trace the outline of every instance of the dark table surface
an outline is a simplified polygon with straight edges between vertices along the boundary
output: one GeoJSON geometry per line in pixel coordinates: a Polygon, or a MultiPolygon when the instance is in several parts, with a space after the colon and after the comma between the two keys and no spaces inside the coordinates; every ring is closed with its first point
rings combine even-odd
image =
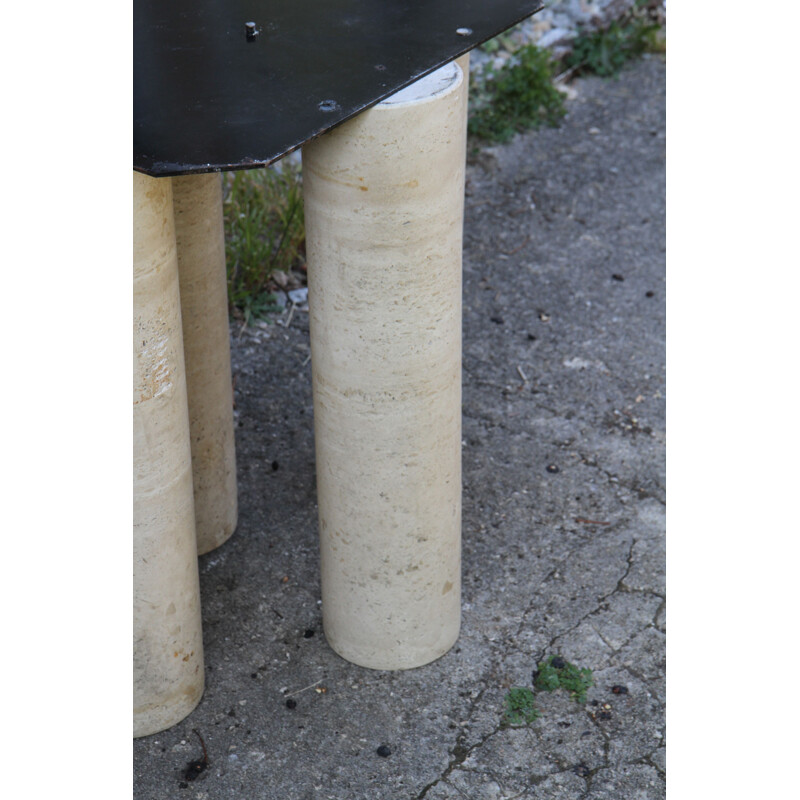
{"type": "Polygon", "coordinates": [[[265,166],[543,8],[541,0],[176,0],[134,0],[134,169],[158,177],[265,166]],[[247,22],[255,22],[256,36],[247,36],[247,22]]]}

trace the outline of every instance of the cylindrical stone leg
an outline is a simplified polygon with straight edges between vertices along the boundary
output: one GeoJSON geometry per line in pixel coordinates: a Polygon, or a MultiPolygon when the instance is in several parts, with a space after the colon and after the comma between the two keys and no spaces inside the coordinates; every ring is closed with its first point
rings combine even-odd
{"type": "Polygon", "coordinates": [[[134,736],[145,736],[172,726],[189,714],[200,700],[204,686],[202,638],[189,431],[171,181],[133,173],[134,236],[133,385],[134,658],[134,736]]]}
{"type": "Polygon", "coordinates": [[[304,147],[303,158],[324,631],[332,648],[350,662],[377,669],[407,669],[425,664],[445,654],[458,638],[460,619],[461,453],[461,267],[467,92],[461,69],[453,63],[304,147]]]}
{"type": "Polygon", "coordinates": [[[199,554],[209,552],[227,540],[236,528],[238,510],[236,473],[224,232],[222,204],[222,176],[217,173],[172,178],[174,212],[180,282],[180,296],[190,425],[197,545],[199,554]]]}

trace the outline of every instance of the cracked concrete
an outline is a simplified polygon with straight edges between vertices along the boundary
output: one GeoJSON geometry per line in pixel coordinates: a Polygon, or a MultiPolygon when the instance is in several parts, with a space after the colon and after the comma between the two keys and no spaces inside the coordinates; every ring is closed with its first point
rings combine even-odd
{"type": "Polygon", "coordinates": [[[307,314],[295,310],[291,324],[232,331],[240,505],[239,529],[225,545],[200,559],[207,689],[198,709],[173,729],[134,742],[135,798],[256,798],[290,800],[512,800],[654,800],[665,797],[665,683],[664,62],[654,57],[630,65],[617,80],[580,79],[563,126],[519,136],[509,144],[472,153],[467,182],[464,265],[463,530],[463,621],[460,639],[450,653],[425,668],[397,673],[365,670],[343,661],[327,647],[321,627],[307,314]],[[525,728],[504,725],[502,711],[507,690],[530,685],[538,660],[555,653],[594,672],[595,683],[581,706],[562,692],[536,694],[541,717],[525,728]],[[197,780],[185,782],[181,770],[201,755],[196,728],[208,748],[209,767],[197,780]],[[376,754],[380,744],[391,749],[388,758],[376,754]]]}

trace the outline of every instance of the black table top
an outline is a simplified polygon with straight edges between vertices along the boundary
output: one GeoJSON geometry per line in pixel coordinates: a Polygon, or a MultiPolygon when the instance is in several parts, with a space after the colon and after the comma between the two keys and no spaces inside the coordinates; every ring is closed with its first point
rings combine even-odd
{"type": "Polygon", "coordinates": [[[541,9],[542,0],[166,0],[134,0],[134,169],[156,177],[250,168],[267,165],[541,9]],[[255,21],[256,36],[249,34],[246,25],[255,21]]]}

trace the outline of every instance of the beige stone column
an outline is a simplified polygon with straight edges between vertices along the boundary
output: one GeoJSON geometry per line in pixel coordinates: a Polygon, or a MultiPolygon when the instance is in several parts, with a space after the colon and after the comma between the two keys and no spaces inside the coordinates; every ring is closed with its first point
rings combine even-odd
{"type": "Polygon", "coordinates": [[[404,669],[423,665],[443,655],[456,641],[460,625],[461,434],[461,267],[467,88],[460,68],[452,63],[304,147],[303,157],[324,630],[331,647],[350,662],[377,669],[404,669]]]}
{"type": "Polygon", "coordinates": [[[468,92],[469,86],[469,78],[470,74],[469,69],[470,57],[470,53],[468,52],[456,59],[456,63],[458,64],[461,69],[467,84],[466,88],[468,92]]]}
{"type": "Polygon", "coordinates": [[[198,553],[203,554],[219,546],[230,537],[236,526],[238,513],[227,292],[221,173],[180,176],[172,179],[174,215],[179,267],[181,308],[190,426],[196,525],[198,553]]]}
{"type": "Polygon", "coordinates": [[[204,686],[204,674],[188,412],[181,325],[178,270],[170,179],[156,179],[133,173],[133,300],[133,386],[134,658],[134,736],[144,736],[168,728],[187,716],[200,700],[204,686]]]}

